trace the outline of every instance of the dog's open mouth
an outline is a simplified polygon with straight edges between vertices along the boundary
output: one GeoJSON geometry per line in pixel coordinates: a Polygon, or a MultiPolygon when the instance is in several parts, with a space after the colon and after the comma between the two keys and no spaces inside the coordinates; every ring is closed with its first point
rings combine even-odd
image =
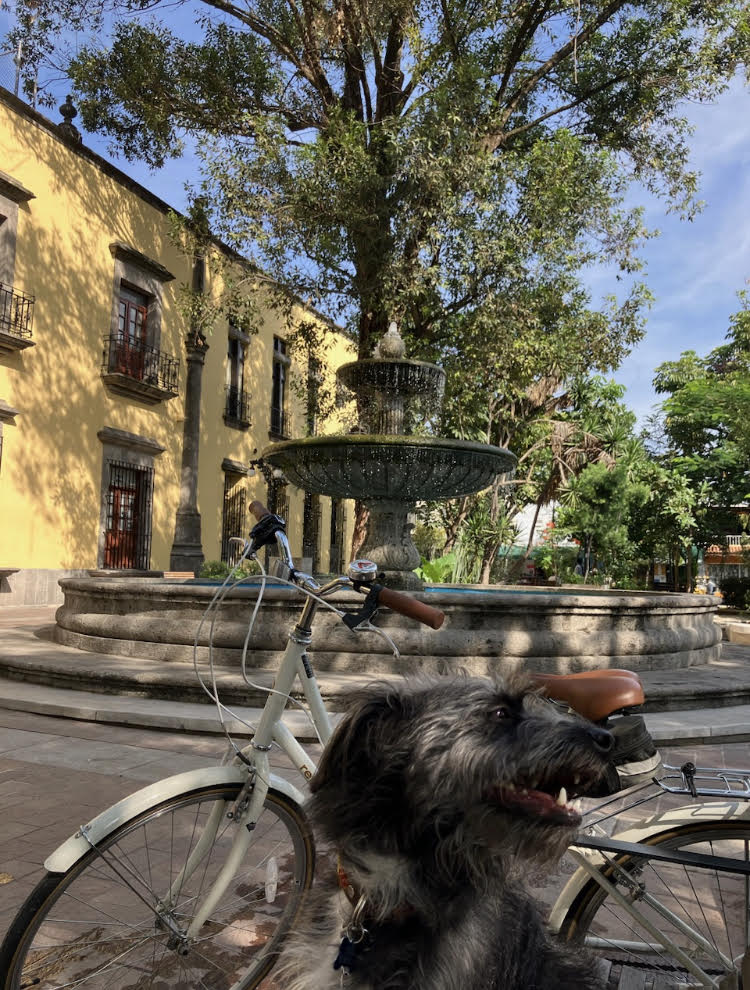
{"type": "Polygon", "coordinates": [[[512,813],[540,819],[546,824],[576,827],[581,823],[581,813],[570,801],[565,786],[554,787],[549,790],[506,786],[497,788],[493,795],[496,802],[512,813]]]}

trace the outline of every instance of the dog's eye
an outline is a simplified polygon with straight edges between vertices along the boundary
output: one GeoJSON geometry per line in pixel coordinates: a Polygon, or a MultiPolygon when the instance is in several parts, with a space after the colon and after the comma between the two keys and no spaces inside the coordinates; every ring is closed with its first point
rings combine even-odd
{"type": "Polygon", "coordinates": [[[492,718],[497,721],[501,721],[506,720],[511,718],[511,714],[509,708],[502,706],[498,706],[492,710],[492,718]]]}

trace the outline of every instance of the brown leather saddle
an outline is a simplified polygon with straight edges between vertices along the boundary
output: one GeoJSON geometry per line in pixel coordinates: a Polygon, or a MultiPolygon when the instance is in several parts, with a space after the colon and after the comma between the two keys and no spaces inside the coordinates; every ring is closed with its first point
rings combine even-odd
{"type": "Polygon", "coordinates": [[[564,702],[581,715],[594,722],[599,722],[616,712],[636,707],[644,702],[643,686],[637,674],[628,670],[614,668],[561,675],[549,674],[533,674],[532,679],[553,700],[564,702]]]}

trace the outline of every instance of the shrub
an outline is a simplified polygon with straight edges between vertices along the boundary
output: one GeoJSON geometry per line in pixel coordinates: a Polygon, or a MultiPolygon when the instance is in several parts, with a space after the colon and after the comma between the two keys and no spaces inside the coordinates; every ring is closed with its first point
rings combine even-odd
{"type": "Polygon", "coordinates": [[[747,596],[750,591],[750,578],[740,577],[727,577],[722,580],[721,585],[721,590],[723,597],[724,604],[741,609],[745,608],[747,596]]]}

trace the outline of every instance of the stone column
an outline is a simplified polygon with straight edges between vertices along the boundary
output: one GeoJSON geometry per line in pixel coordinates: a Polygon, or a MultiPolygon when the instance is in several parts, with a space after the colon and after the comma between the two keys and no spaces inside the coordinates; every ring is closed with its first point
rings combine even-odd
{"type": "MultiPolygon", "coordinates": [[[[185,416],[184,421],[179,504],[176,514],[175,533],[170,555],[170,570],[192,571],[197,577],[204,559],[201,532],[201,519],[197,499],[200,432],[200,409],[203,368],[208,345],[198,326],[192,326],[185,340],[187,367],[185,394],[185,416]]],[[[194,258],[192,284],[193,292],[203,293],[205,276],[205,259],[201,256],[194,258]]]]}

